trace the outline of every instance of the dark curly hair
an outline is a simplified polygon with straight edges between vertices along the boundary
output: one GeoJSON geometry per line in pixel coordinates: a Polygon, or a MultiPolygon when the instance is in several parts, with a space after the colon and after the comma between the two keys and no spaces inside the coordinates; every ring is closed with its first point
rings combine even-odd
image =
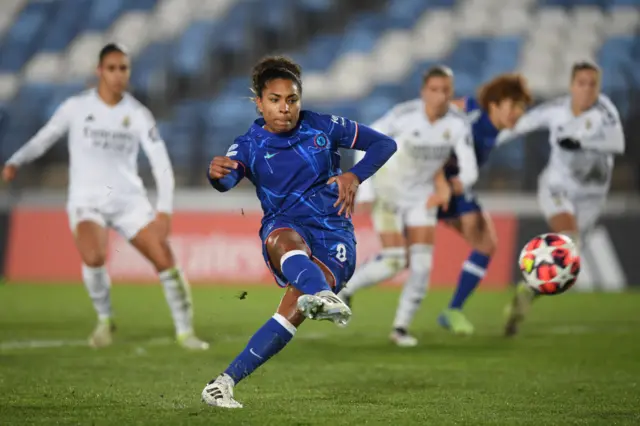
{"type": "Polygon", "coordinates": [[[526,81],[522,75],[515,73],[506,73],[498,76],[481,87],[478,91],[478,100],[483,110],[488,111],[491,103],[499,103],[506,99],[510,99],[515,102],[522,102],[529,106],[532,101],[532,96],[526,81]]]}
{"type": "Polygon", "coordinates": [[[252,74],[252,91],[256,97],[261,97],[264,89],[269,81],[276,79],[285,79],[293,81],[302,93],[301,67],[289,58],[282,56],[270,56],[264,58],[253,67],[252,74]]]}

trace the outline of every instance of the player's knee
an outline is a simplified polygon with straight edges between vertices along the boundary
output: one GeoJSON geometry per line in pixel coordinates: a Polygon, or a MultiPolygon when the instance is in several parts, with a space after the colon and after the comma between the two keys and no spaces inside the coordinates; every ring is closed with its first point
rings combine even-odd
{"type": "Polygon", "coordinates": [[[405,247],[395,247],[383,249],[380,255],[382,261],[395,273],[397,273],[403,270],[407,267],[407,253],[405,247]]]}
{"type": "Polygon", "coordinates": [[[496,235],[487,235],[480,243],[476,250],[485,255],[490,257],[494,255],[497,249],[498,243],[496,235]]]}
{"type": "Polygon", "coordinates": [[[428,274],[432,267],[433,255],[433,246],[428,244],[414,244],[409,248],[410,254],[410,269],[412,273],[428,274]]]}
{"type": "Polygon", "coordinates": [[[81,256],[83,263],[87,266],[92,268],[96,268],[104,266],[106,262],[106,251],[99,249],[86,249],[81,252],[81,256]]]}
{"type": "Polygon", "coordinates": [[[279,259],[287,252],[295,250],[300,250],[310,255],[308,247],[302,237],[298,233],[291,229],[285,229],[281,230],[276,230],[270,234],[265,243],[271,260],[275,264],[280,264],[279,259]]]}

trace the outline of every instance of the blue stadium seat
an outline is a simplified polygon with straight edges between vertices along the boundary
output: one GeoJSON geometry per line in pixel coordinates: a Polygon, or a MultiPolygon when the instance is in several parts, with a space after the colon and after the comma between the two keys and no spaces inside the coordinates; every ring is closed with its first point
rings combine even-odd
{"type": "Polygon", "coordinates": [[[636,6],[640,7],[640,0],[608,0],[608,3],[612,6],[636,6]]]}
{"type": "Polygon", "coordinates": [[[222,22],[220,27],[216,32],[217,43],[223,50],[234,52],[242,52],[250,44],[251,38],[251,31],[247,24],[251,19],[253,15],[253,8],[256,6],[251,2],[239,2],[232,8],[222,22]]]}
{"type": "Polygon", "coordinates": [[[259,3],[255,9],[259,18],[255,21],[260,28],[275,32],[281,32],[285,29],[292,28],[295,23],[296,17],[296,12],[291,0],[264,0],[259,3]]]}
{"type": "Polygon", "coordinates": [[[82,24],[88,15],[92,4],[92,0],[60,0],[58,8],[55,14],[48,24],[42,45],[40,47],[41,51],[54,52],[58,52],[64,50],[79,32],[82,24]]]}
{"type": "Polygon", "coordinates": [[[335,4],[335,0],[297,0],[297,2],[302,11],[310,13],[323,13],[329,11],[335,4]]]}
{"type": "Polygon", "coordinates": [[[425,10],[429,2],[422,0],[391,0],[387,7],[385,15],[388,20],[389,26],[393,28],[398,28],[407,29],[412,28],[425,10]]]}
{"type": "Polygon", "coordinates": [[[29,59],[40,43],[46,27],[46,23],[51,15],[55,12],[58,4],[53,2],[29,2],[20,13],[15,21],[2,41],[2,47],[0,50],[0,71],[5,72],[18,72],[29,59]]]}
{"type": "Polygon", "coordinates": [[[134,58],[132,67],[131,82],[132,88],[147,93],[153,84],[153,78],[156,71],[163,70],[169,59],[171,57],[170,42],[160,42],[150,44],[134,58]]]}
{"type": "Polygon", "coordinates": [[[203,70],[208,59],[209,49],[219,24],[217,21],[196,21],[175,41],[174,50],[174,54],[171,60],[171,67],[172,71],[179,75],[186,76],[194,76],[198,74],[203,70]]]}
{"type": "Polygon", "coordinates": [[[333,34],[315,36],[304,49],[302,52],[292,55],[293,59],[296,59],[306,73],[319,71],[323,71],[329,67],[337,56],[336,49],[342,39],[341,35],[333,34]]]}
{"type": "Polygon", "coordinates": [[[91,7],[84,29],[88,31],[105,31],[119,16],[123,11],[125,0],[114,0],[104,1],[94,0],[91,7]]]}

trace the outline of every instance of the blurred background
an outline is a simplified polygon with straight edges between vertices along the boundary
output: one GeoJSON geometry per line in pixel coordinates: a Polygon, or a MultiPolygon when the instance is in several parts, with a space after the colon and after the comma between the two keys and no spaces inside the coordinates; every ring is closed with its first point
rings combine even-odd
{"type": "MultiPolygon", "coordinates": [[[[304,67],[304,108],[342,115],[367,123],[374,121],[396,103],[416,97],[424,69],[443,62],[455,70],[457,96],[473,95],[480,84],[501,72],[520,71],[526,75],[538,101],[566,93],[571,64],[578,59],[595,59],[603,68],[603,91],[611,96],[624,118],[629,152],[617,162],[613,190],[638,192],[640,152],[633,141],[640,132],[640,0],[40,0],[1,0],[0,5],[0,137],[4,160],[42,126],[62,100],[91,84],[98,50],[109,41],[121,42],[129,48],[133,57],[132,92],[154,112],[173,160],[179,185],[193,187],[206,185],[203,171],[209,157],[223,152],[236,136],[243,133],[256,115],[249,98],[249,74],[252,64],[265,54],[282,53],[290,55],[304,67]]],[[[537,176],[546,159],[549,146],[534,135],[531,143],[514,143],[497,151],[479,186],[483,190],[535,191],[537,176]]],[[[15,189],[42,187],[63,188],[66,184],[67,156],[65,143],[61,143],[22,175],[15,189]]]]}
{"type": "MultiPolygon", "coordinates": [[[[204,175],[211,156],[224,153],[235,137],[244,133],[256,115],[249,88],[251,66],[265,54],[288,54],[303,66],[304,108],[371,123],[398,102],[417,97],[423,72],[433,64],[446,64],[454,70],[457,96],[473,96],[479,85],[501,72],[520,71],[526,76],[538,102],[567,93],[571,66],[576,60],[593,59],[603,67],[603,90],[619,108],[627,136],[627,152],[616,160],[612,194],[604,214],[606,236],[594,242],[596,248],[615,247],[614,253],[636,252],[620,247],[632,232],[639,233],[640,150],[635,142],[640,132],[640,0],[1,0],[0,5],[0,142],[4,161],[44,124],[62,100],[92,84],[98,50],[108,42],[120,42],[129,48],[133,66],[131,92],[153,111],[173,162],[177,179],[176,209],[221,210],[225,213],[250,212],[259,216],[257,201],[248,182],[224,197],[212,193],[204,175]],[[620,228],[621,242],[617,242],[613,228],[620,228]]],[[[546,230],[535,199],[538,174],[546,162],[549,149],[545,133],[537,133],[496,150],[477,187],[488,210],[518,222],[512,230],[507,223],[501,233],[508,255],[503,266],[511,270],[513,254],[534,232],[546,230]]],[[[37,215],[38,232],[48,234],[53,227],[68,235],[63,212],[68,164],[67,145],[62,141],[43,157],[22,170],[17,181],[0,198],[10,213],[9,265],[14,265],[14,240],[24,241],[25,273],[33,270],[28,260],[33,251],[34,221],[18,222],[20,209],[52,207],[62,213],[56,225],[37,215]],[[30,238],[15,230],[24,222],[30,238]]],[[[631,281],[629,269],[624,277],[612,270],[600,271],[617,283],[631,281]]],[[[141,154],[141,172],[149,186],[153,186],[145,157],[141,154]]],[[[207,267],[202,277],[229,276],[215,272],[227,264],[207,267]]],[[[203,218],[203,230],[215,222],[231,223],[231,218],[203,218]]],[[[39,279],[53,276],[42,266],[40,275],[17,275],[39,279]]],[[[352,152],[343,154],[343,169],[352,165],[352,152]]],[[[174,228],[174,243],[180,246],[181,227],[174,228]]],[[[253,223],[246,244],[256,244],[253,223]]],[[[257,274],[263,274],[261,261],[251,263],[257,274]]],[[[454,269],[451,276],[442,276],[442,281],[455,281],[454,269]]],[[[505,283],[512,279],[510,274],[495,280],[505,283]]],[[[259,258],[259,246],[248,250],[259,258]]],[[[608,256],[601,269],[613,263],[608,256]]],[[[463,245],[450,250],[467,252],[463,245]]],[[[378,241],[371,235],[372,251],[378,241]]],[[[186,236],[184,247],[193,243],[186,236]]],[[[242,263],[234,271],[248,268],[242,263]]]]}

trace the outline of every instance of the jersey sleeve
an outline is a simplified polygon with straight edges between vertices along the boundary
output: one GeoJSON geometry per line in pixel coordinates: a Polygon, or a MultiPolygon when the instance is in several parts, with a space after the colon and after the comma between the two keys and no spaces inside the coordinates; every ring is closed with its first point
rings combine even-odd
{"type": "Polygon", "coordinates": [[[533,131],[546,128],[548,129],[551,125],[551,119],[554,109],[553,105],[558,101],[549,101],[551,102],[544,103],[526,112],[517,122],[514,128],[502,130],[499,134],[497,140],[498,145],[508,142],[533,131]]]}
{"type": "Polygon", "coordinates": [[[607,98],[602,95],[596,106],[596,110],[599,114],[599,127],[596,131],[589,135],[579,139],[581,144],[584,149],[594,150],[606,153],[621,154],[625,152],[625,138],[621,121],[618,110],[612,102],[607,98]]]}
{"type": "Polygon", "coordinates": [[[238,162],[238,168],[233,170],[221,179],[212,179],[207,170],[207,174],[209,181],[214,188],[220,192],[226,192],[234,187],[245,177],[249,177],[250,173],[248,168],[250,164],[250,146],[248,141],[243,137],[236,139],[233,144],[229,146],[225,155],[227,157],[238,162]]]}
{"type": "MultiPolygon", "coordinates": [[[[356,203],[362,203],[373,202],[375,199],[375,194],[372,181],[369,179],[361,183],[361,184],[356,195],[356,203]]],[[[355,159],[356,163],[362,160],[365,156],[365,152],[361,151],[355,151],[355,159]]]]}
{"type": "Polygon", "coordinates": [[[457,140],[454,149],[455,155],[457,159],[457,166],[459,171],[457,177],[465,188],[472,186],[476,181],[479,175],[478,166],[471,130],[467,125],[457,140]]]}
{"type": "Polygon", "coordinates": [[[157,195],[157,211],[164,213],[172,213],[175,182],[172,165],[167,151],[165,143],[159,132],[154,118],[151,112],[147,109],[143,108],[140,113],[141,118],[140,135],[140,143],[149,161],[156,184],[157,195]]]}
{"type": "Polygon", "coordinates": [[[23,146],[11,156],[7,162],[10,165],[20,166],[31,162],[43,155],[47,151],[68,131],[75,103],[73,99],[68,99],[59,106],[53,115],[45,125],[23,146]]]}

